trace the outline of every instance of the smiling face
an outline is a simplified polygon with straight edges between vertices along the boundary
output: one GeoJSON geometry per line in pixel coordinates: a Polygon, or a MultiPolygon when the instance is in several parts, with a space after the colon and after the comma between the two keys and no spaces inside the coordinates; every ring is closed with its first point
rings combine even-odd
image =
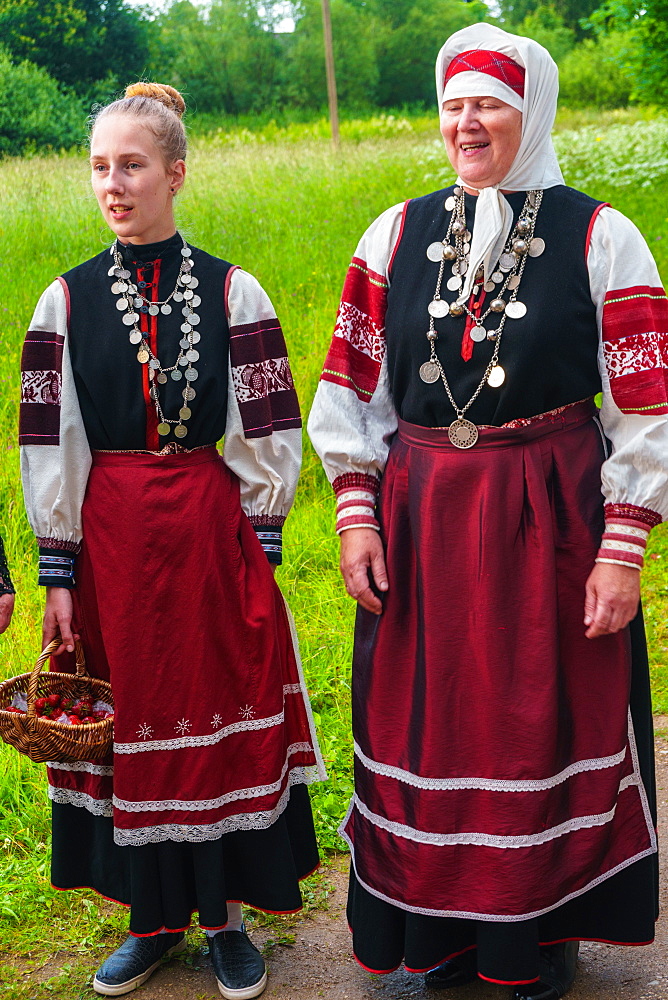
{"type": "Polygon", "coordinates": [[[482,188],[499,184],[509,171],[520,145],[522,132],[522,112],[495,97],[471,97],[444,101],[441,113],[441,130],[450,162],[467,189],[471,189],[473,193],[482,188]]]}
{"type": "Polygon", "coordinates": [[[168,166],[150,130],[141,124],[134,116],[117,114],[104,117],[95,125],[91,141],[92,186],[105,221],[123,243],[131,242],[139,245],[165,240],[174,234],[173,195],[182,186],[185,176],[185,163],[181,159],[168,166]]]}

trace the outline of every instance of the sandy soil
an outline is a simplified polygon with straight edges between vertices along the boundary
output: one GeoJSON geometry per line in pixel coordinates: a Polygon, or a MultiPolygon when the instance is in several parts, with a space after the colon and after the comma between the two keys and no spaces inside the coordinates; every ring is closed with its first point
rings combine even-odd
{"type": "MultiPolygon", "coordinates": [[[[328,909],[303,919],[290,931],[295,943],[272,944],[278,935],[276,929],[258,931],[253,935],[256,945],[266,948],[270,979],[264,996],[273,1000],[314,1000],[324,996],[336,1000],[403,1000],[407,998],[447,998],[451,1000],[508,1000],[511,990],[478,982],[459,989],[440,992],[425,989],[423,976],[400,971],[384,977],[374,976],[361,969],[351,957],[349,935],[345,921],[346,859],[342,859],[341,870],[333,869],[329,875],[333,888],[328,909]]],[[[662,918],[658,926],[656,943],[646,948],[626,948],[586,943],[581,946],[578,979],[569,994],[569,1000],[668,1000],[668,866],[664,862],[661,879],[662,918]]],[[[164,965],[141,989],[129,995],[140,1000],[216,1000],[221,998],[205,948],[202,953],[189,954],[187,962],[173,961],[164,965]]],[[[668,716],[655,718],[660,841],[664,859],[668,853],[668,716]]],[[[36,976],[41,980],[53,975],[69,958],[60,952],[36,976]]]]}

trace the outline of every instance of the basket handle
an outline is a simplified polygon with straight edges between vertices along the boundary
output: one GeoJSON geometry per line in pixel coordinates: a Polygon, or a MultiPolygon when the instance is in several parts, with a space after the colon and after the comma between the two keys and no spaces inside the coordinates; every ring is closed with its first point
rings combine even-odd
{"type": "MultiPolygon", "coordinates": [[[[35,703],[40,675],[45,663],[61,644],[62,640],[58,631],[42,651],[30,675],[27,692],[27,715],[30,719],[35,717],[35,703]]],[[[85,660],[83,648],[79,639],[74,638],[76,670],[76,677],[82,677],[86,675],[85,660]]]]}

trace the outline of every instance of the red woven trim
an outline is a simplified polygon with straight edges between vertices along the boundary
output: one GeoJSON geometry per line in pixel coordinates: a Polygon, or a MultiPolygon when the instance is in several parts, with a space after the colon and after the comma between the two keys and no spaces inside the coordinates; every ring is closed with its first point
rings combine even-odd
{"type": "Polygon", "coordinates": [[[362,497],[364,498],[351,499],[343,502],[339,502],[337,506],[337,516],[342,516],[345,511],[351,508],[360,507],[366,507],[373,511],[375,508],[375,497],[362,497]]]}
{"type": "Polygon", "coordinates": [[[651,509],[630,504],[621,504],[607,503],[604,507],[604,512],[606,521],[618,521],[621,519],[628,519],[641,522],[649,526],[650,529],[661,523],[663,519],[660,514],[651,509]]]}
{"type": "Polygon", "coordinates": [[[287,517],[283,516],[249,515],[248,518],[252,525],[282,527],[287,517]]]}
{"type": "Polygon", "coordinates": [[[614,526],[611,525],[604,533],[602,541],[602,545],[616,542],[620,542],[632,544],[645,548],[647,543],[647,532],[644,538],[634,535],[625,534],[624,532],[614,531],[614,526]]]}
{"type": "Polygon", "coordinates": [[[36,541],[39,547],[49,549],[56,549],[70,551],[76,554],[81,550],[81,543],[59,540],[61,539],[37,537],[36,541]]]}
{"type": "Polygon", "coordinates": [[[453,76],[461,72],[475,71],[485,73],[499,80],[517,93],[520,97],[524,98],[525,69],[510,57],[500,52],[478,49],[461,53],[454,57],[446,70],[444,83],[448,82],[453,76]]]}
{"type": "Polygon", "coordinates": [[[337,521],[336,530],[337,535],[344,530],[357,527],[362,527],[371,528],[375,530],[379,530],[380,526],[376,518],[371,515],[356,515],[348,517],[343,517],[337,521]]]}
{"type": "Polygon", "coordinates": [[[639,565],[643,565],[643,554],[632,552],[615,543],[609,543],[604,539],[598,552],[597,558],[606,558],[631,562],[639,565]]]}
{"type": "Polygon", "coordinates": [[[332,488],[337,495],[341,492],[349,490],[366,490],[373,493],[376,498],[379,492],[380,479],[373,475],[358,473],[346,473],[335,478],[332,484],[332,488]]]}
{"type": "Polygon", "coordinates": [[[585,243],[585,260],[587,259],[590,247],[592,234],[594,225],[600,211],[605,207],[611,207],[609,203],[601,203],[595,209],[590,220],[585,243]]]}
{"type": "Polygon", "coordinates": [[[394,260],[401,241],[402,240],[406,217],[407,210],[410,203],[410,200],[405,202],[402,211],[400,227],[399,233],[388,264],[388,276],[391,277],[393,268],[394,260]]]}
{"type": "Polygon", "coordinates": [[[619,531],[620,529],[631,528],[635,528],[643,531],[647,533],[651,530],[648,524],[634,519],[626,518],[610,518],[606,520],[605,533],[619,531]]]}

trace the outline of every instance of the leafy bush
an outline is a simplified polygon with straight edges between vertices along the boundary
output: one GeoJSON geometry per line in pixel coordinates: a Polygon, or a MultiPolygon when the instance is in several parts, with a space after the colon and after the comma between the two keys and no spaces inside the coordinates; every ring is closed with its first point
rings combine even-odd
{"type": "Polygon", "coordinates": [[[575,31],[565,26],[562,16],[550,5],[545,6],[541,5],[525,17],[520,24],[514,27],[518,34],[532,38],[547,49],[554,60],[558,63],[573,49],[575,42],[575,31]]]}
{"type": "Polygon", "coordinates": [[[630,101],[635,84],[630,64],[634,56],[635,37],[632,32],[615,31],[605,35],[600,35],[596,41],[587,39],[570,51],[560,63],[560,102],[570,107],[580,108],[592,105],[601,108],[625,107],[630,101]]]}
{"type": "Polygon", "coordinates": [[[53,78],[44,70],[27,61],[14,64],[5,50],[0,49],[0,155],[20,155],[42,149],[54,149],[69,148],[81,142],[84,138],[83,109],[79,100],[62,92],[53,78]]]}

